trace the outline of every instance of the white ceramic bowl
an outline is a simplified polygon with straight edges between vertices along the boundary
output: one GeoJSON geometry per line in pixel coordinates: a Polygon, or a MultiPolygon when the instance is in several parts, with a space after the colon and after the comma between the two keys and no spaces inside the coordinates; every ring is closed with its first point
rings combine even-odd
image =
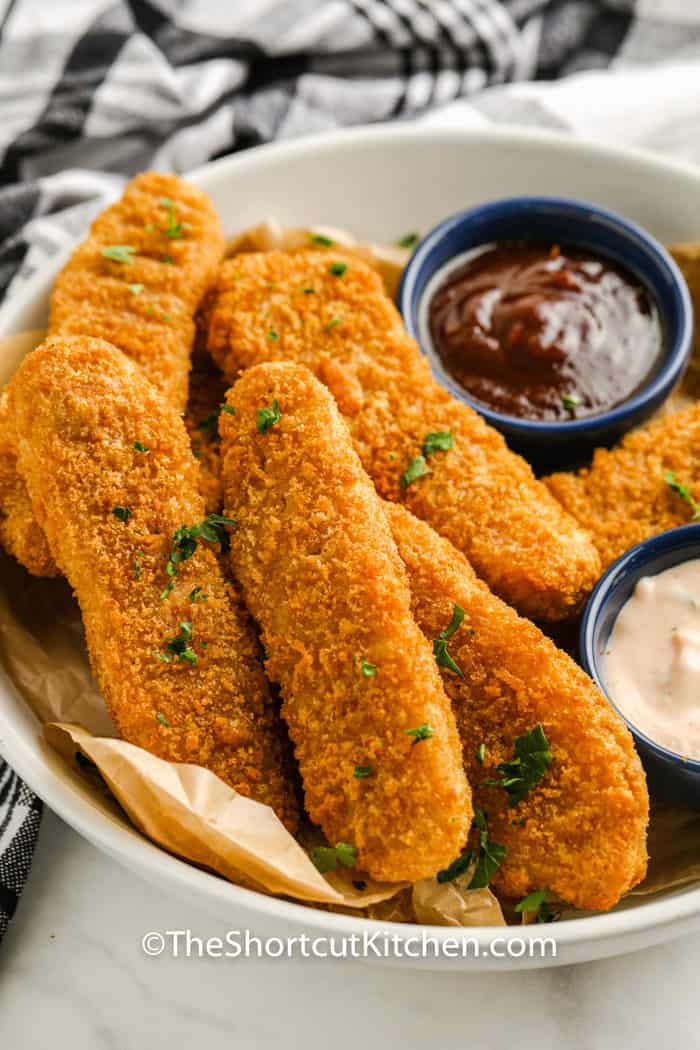
{"type": "MultiPolygon", "coordinates": [[[[211,164],[194,173],[191,179],[210,194],[229,234],[272,215],[288,225],[327,224],[346,228],[361,239],[390,242],[410,230],[426,231],[450,213],[488,199],[521,194],[554,194],[590,200],[621,212],[666,242],[700,237],[700,174],[639,153],[586,144],[568,138],[533,132],[436,130],[404,125],[355,130],[256,149],[211,164]]],[[[384,931],[403,937],[416,934],[416,928],[337,915],[247,891],[178,860],[97,810],[55,753],[42,743],[38,723],[5,673],[0,668],[0,753],[55,812],[118,862],[183,898],[183,927],[187,927],[187,901],[195,901],[221,920],[223,930],[248,927],[261,935],[336,935],[384,931]]],[[[401,959],[402,964],[430,968],[509,969],[584,961],[645,947],[700,928],[700,888],[687,888],[616,912],[537,928],[537,932],[557,937],[557,959],[500,958],[503,929],[481,928],[463,930],[422,927],[439,940],[459,934],[478,939],[479,959],[401,959]]],[[[60,257],[0,309],[0,338],[45,324],[50,286],[65,257],[60,257]]],[[[5,382],[18,363],[9,352],[0,361],[0,382],[5,382]]],[[[505,935],[519,937],[522,930],[510,928],[505,935]]]]}

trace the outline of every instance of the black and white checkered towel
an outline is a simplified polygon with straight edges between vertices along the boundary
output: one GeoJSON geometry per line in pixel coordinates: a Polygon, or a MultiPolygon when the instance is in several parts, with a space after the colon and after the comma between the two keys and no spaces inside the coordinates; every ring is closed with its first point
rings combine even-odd
{"type": "MultiPolygon", "coordinates": [[[[497,121],[545,126],[659,149],[700,161],[700,0],[227,0],[0,0],[0,296],[13,288],[83,230],[94,214],[119,193],[125,177],[149,167],[184,172],[210,159],[255,144],[358,123],[419,117],[464,125],[497,121]]],[[[0,939],[12,915],[29,869],[41,813],[40,804],[0,758],[0,939]]]]}

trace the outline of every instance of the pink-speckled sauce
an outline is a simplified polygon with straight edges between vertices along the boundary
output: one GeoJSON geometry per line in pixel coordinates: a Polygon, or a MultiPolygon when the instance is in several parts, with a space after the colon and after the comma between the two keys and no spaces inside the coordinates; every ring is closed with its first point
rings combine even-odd
{"type": "Polygon", "coordinates": [[[605,677],[608,693],[619,709],[634,726],[655,742],[687,758],[700,759],[700,559],[692,559],[653,576],[640,578],[632,595],[620,612],[613,628],[605,655],[605,677]]]}

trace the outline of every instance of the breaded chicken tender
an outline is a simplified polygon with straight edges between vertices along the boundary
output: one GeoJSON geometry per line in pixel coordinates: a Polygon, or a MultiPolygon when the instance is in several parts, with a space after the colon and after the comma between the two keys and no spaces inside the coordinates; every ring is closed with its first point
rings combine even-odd
{"type": "MultiPolygon", "coordinates": [[[[241,793],[270,805],[293,831],[297,818],[294,794],[285,770],[283,739],[257,653],[254,629],[226,582],[214,547],[190,528],[204,521],[204,505],[197,488],[197,468],[180,415],[122,353],[103,341],[78,337],[53,337],[26,358],[8,387],[8,417],[18,454],[18,466],[57,564],[75,590],[82,612],[92,667],[121,737],[167,760],[203,765],[241,793]]],[[[218,534],[226,546],[227,528],[220,523],[218,534]]]]}
{"type": "Polygon", "coordinates": [[[224,263],[208,304],[208,349],[231,382],[243,370],[263,361],[290,360],[307,366],[332,392],[348,424],[362,463],[383,497],[403,503],[461,549],[494,590],[526,614],[544,620],[567,619],[575,614],[599,577],[599,558],[588,536],[539,483],[526,462],[508,449],[502,437],[470,408],[452,398],[432,377],[426,360],[405,331],[396,308],[383,291],[379,276],[354,256],[330,250],[296,253],[272,252],[242,255],[224,263]],[[437,446],[427,438],[437,432],[444,436],[437,446]]]}
{"type": "MultiPolygon", "coordinates": [[[[122,198],[96,218],[85,241],[81,243],[57,277],[50,301],[49,334],[96,336],[107,339],[134,360],[167,401],[183,412],[187,401],[190,356],[195,334],[195,313],[224,253],[224,242],[219,220],[207,195],[176,176],[152,172],[137,176],[129,183],[122,198]]],[[[42,576],[58,575],[46,540],[37,526],[26,492],[15,471],[11,444],[3,433],[0,413],[0,541],[32,574],[42,576]]]]}
{"type": "Polygon", "coordinates": [[[408,572],[414,617],[428,638],[437,639],[450,623],[456,605],[464,610],[464,621],[448,641],[448,653],[463,676],[444,668],[442,681],[451,700],[463,746],[465,768],[474,793],[474,804],[487,812],[489,838],[508,850],[492,881],[495,889],[506,897],[518,898],[542,888],[583,909],[608,909],[645,875],[648,798],[643,770],[627,728],[586,674],[535,627],[490,592],[457,550],[399,505],[385,504],[393,535],[408,572]],[[485,779],[498,779],[497,764],[513,760],[515,739],[539,726],[543,728],[553,759],[539,782],[518,805],[509,806],[509,795],[501,786],[479,786],[485,779]]]}
{"type": "Polygon", "coordinates": [[[268,675],[281,686],[282,712],[290,731],[303,780],[306,808],[333,847],[340,842],[357,849],[357,866],[379,880],[414,881],[437,872],[454,858],[467,838],[472,809],[454,720],[430,647],[411,616],[408,583],[379,498],[363,470],[332,397],[307,369],[286,362],[255,367],[243,375],[227,396],[234,413],[221,415],[223,474],[226,512],[240,523],[232,535],[231,561],[248,607],[261,628],[268,675]]]}
{"type": "Polygon", "coordinates": [[[693,520],[697,504],[693,500],[700,501],[700,403],[694,403],[685,409],[651,422],[631,432],[613,450],[597,449],[591,466],[576,473],[562,472],[550,476],[545,482],[555,497],[590,533],[599,552],[604,569],[629,548],[649,537],[693,520]],[[677,489],[687,485],[685,497],[677,489]]]}

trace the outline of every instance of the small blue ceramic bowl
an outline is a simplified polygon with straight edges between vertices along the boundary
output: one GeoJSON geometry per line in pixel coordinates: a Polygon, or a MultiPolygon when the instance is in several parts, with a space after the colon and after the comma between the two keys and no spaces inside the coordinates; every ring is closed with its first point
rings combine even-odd
{"type": "Polygon", "coordinates": [[[700,558],[700,524],[691,524],[670,530],[640,543],[621,556],[605,573],[594,590],[584,611],[579,638],[581,663],[624,720],[633,735],[656,795],[674,801],[681,801],[700,809],[700,761],[686,758],[666,748],[648,737],[627,719],[607,693],[605,680],[604,655],[618,614],[633,592],[637,582],[643,576],[655,575],[685,561],[700,558]]]}
{"type": "Polygon", "coordinates": [[[589,203],[554,197],[517,197],[500,200],[463,211],[443,221],[421,241],[405,269],[398,293],[398,304],[409,333],[415,337],[430,360],[435,376],[455,397],[471,405],[521,451],[539,454],[565,448],[579,454],[597,445],[609,445],[629,429],[650,416],[665,400],[684,371],[691,349],[693,325],[692,307],[686,284],[676,264],[661,244],[644,229],[608,210],[589,203]],[[575,246],[612,260],[633,273],[648,290],[658,307],[667,351],[659,369],[652,375],[641,391],[617,407],[586,419],[554,422],[532,421],[501,414],[472,399],[444,368],[421,321],[421,301],[431,279],[453,259],[473,249],[500,241],[538,240],[575,246]]]}

